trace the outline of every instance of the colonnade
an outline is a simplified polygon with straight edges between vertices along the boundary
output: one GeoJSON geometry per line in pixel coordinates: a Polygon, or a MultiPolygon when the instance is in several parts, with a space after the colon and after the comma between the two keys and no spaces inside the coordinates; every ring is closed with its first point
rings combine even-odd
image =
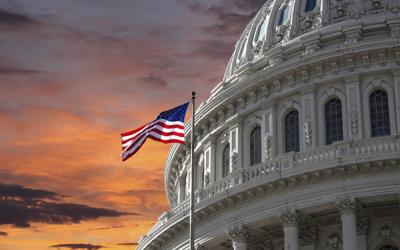
{"type": "MultiPolygon", "coordinates": [[[[358,243],[357,228],[356,218],[357,204],[354,200],[345,199],[340,201],[337,205],[340,212],[342,227],[342,239],[341,243],[344,250],[365,249],[365,244],[358,243]]],[[[293,211],[287,210],[281,214],[280,219],[281,219],[284,236],[284,250],[315,249],[315,245],[305,248],[301,248],[299,242],[299,236],[298,215],[294,209],[293,211]]],[[[249,228],[244,225],[237,225],[227,232],[229,238],[232,243],[232,248],[235,250],[247,250],[251,233],[249,228]]],[[[198,248],[202,250],[207,248],[198,248]]],[[[340,243],[340,240],[336,241],[340,243]]]]}

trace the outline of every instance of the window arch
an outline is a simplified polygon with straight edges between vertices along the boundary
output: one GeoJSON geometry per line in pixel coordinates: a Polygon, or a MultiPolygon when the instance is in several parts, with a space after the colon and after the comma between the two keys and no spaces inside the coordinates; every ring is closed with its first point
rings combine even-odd
{"type": "Polygon", "coordinates": [[[227,176],[229,174],[230,170],[230,144],[228,144],[224,147],[222,157],[222,176],[223,178],[227,176]]]}
{"type": "Polygon", "coordinates": [[[285,5],[280,11],[279,19],[278,22],[278,26],[287,24],[289,17],[288,12],[289,10],[287,5],[285,5]]]}
{"type": "Polygon", "coordinates": [[[252,131],[250,135],[250,165],[255,165],[261,163],[261,130],[260,126],[256,126],[252,131]]]}
{"type": "Polygon", "coordinates": [[[328,145],[334,143],[334,142],[343,140],[343,125],[342,110],[342,106],[341,101],[337,98],[336,98],[329,100],[325,105],[325,135],[326,144],[328,145]]]}
{"type": "Polygon", "coordinates": [[[285,152],[289,152],[293,151],[297,152],[300,150],[299,131],[299,114],[297,110],[293,110],[286,115],[284,124],[285,130],[285,152]]]}
{"type": "Polygon", "coordinates": [[[370,94],[369,98],[370,110],[371,134],[372,137],[383,136],[390,135],[390,120],[389,113],[388,96],[385,90],[376,90],[370,94]]]}
{"type": "Polygon", "coordinates": [[[313,10],[314,10],[314,9],[316,5],[316,0],[306,0],[305,8],[305,12],[309,12],[313,10]]]}
{"type": "Polygon", "coordinates": [[[257,42],[262,40],[266,33],[267,29],[267,22],[265,17],[261,22],[261,23],[258,28],[257,31],[257,35],[254,37],[256,37],[255,41],[257,42]]]}

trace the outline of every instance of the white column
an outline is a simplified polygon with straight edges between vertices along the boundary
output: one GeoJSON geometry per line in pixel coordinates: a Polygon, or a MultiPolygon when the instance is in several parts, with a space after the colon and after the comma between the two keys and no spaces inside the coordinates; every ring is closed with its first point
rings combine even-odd
{"type": "Polygon", "coordinates": [[[281,215],[281,219],[283,224],[284,238],[284,250],[299,250],[298,230],[297,219],[297,215],[295,211],[291,211],[287,210],[281,215]]]}
{"type": "Polygon", "coordinates": [[[181,204],[185,199],[185,195],[186,179],[186,175],[182,176],[180,176],[179,179],[179,185],[178,200],[178,204],[181,204]]]}
{"type": "Polygon", "coordinates": [[[210,140],[206,144],[204,148],[204,153],[205,161],[204,165],[205,169],[204,174],[205,172],[205,187],[209,186],[206,184],[210,184],[216,181],[216,137],[214,136],[210,136],[210,140]]]}
{"type": "MultiPolygon", "coordinates": [[[[393,73],[394,75],[393,79],[394,83],[395,97],[395,106],[397,122],[397,133],[400,134],[400,72],[397,71],[393,73]]],[[[393,132],[392,133],[396,132],[395,128],[393,128],[393,132]]]]}
{"type": "Polygon", "coordinates": [[[229,172],[232,172],[243,167],[242,158],[243,160],[243,149],[242,151],[243,144],[242,133],[243,129],[242,122],[242,118],[238,116],[237,116],[232,123],[230,127],[230,143],[231,167],[231,171],[229,172]]]}
{"type": "Polygon", "coordinates": [[[232,241],[232,246],[234,250],[247,250],[247,242],[249,238],[250,235],[249,230],[246,226],[242,225],[237,225],[228,232],[229,239],[232,241]]]}
{"type": "Polygon", "coordinates": [[[261,130],[262,128],[262,137],[263,135],[262,142],[262,161],[264,162],[267,160],[272,160],[277,153],[276,150],[277,147],[276,142],[276,117],[275,106],[272,107],[267,109],[264,113],[262,117],[263,120],[261,130]]]}
{"type": "Polygon", "coordinates": [[[348,129],[348,135],[349,139],[357,140],[362,139],[363,135],[363,125],[362,121],[363,121],[362,112],[360,88],[360,76],[350,78],[346,79],[346,87],[347,103],[348,125],[347,123],[348,129]]]}
{"type": "Polygon", "coordinates": [[[339,206],[339,208],[341,213],[342,227],[343,249],[344,250],[352,250],[357,249],[357,239],[356,216],[356,204],[355,202],[348,199],[347,199],[340,201],[339,206]]]}

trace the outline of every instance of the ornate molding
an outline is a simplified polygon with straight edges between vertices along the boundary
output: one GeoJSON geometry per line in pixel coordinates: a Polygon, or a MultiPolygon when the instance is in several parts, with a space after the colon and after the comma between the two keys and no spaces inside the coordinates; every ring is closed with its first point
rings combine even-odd
{"type": "Polygon", "coordinates": [[[341,214],[341,216],[356,215],[357,213],[357,202],[354,200],[346,199],[339,200],[337,205],[339,210],[341,214]]]}
{"type": "Polygon", "coordinates": [[[283,225],[283,227],[293,226],[297,226],[298,222],[297,223],[298,216],[296,210],[292,210],[286,209],[288,210],[283,211],[281,215],[280,216],[281,221],[283,225]]]}
{"type": "Polygon", "coordinates": [[[299,236],[303,246],[306,246],[311,245],[316,243],[318,239],[318,228],[315,226],[311,227],[308,227],[303,229],[300,234],[299,236]]]}
{"type": "Polygon", "coordinates": [[[230,240],[233,242],[247,242],[250,236],[250,231],[248,227],[244,225],[235,225],[228,233],[229,240],[230,240]]]}

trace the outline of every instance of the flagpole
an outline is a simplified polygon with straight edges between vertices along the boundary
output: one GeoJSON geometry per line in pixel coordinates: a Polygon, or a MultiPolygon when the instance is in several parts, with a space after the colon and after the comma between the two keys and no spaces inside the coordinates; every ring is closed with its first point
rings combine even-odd
{"type": "Polygon", "coordinates": [[[196,173],[195,168],[194,157],[195,137],[194,133],[195,115],[195,102],[196,92],[192,92],[192,119],[191,140],[191,178],[190,205],[190,250],[195,250],[194,245],[194,235],[195,237],[194,231],[195,227],[194,214],[194,205],[195,205],[194,201],[195,179],[196,173]]]}

